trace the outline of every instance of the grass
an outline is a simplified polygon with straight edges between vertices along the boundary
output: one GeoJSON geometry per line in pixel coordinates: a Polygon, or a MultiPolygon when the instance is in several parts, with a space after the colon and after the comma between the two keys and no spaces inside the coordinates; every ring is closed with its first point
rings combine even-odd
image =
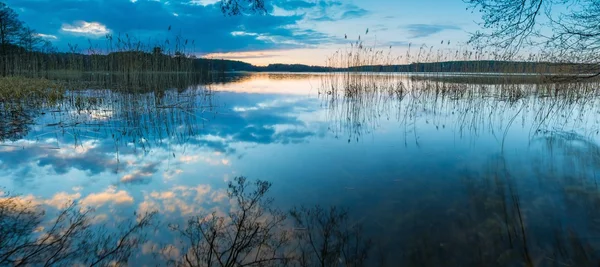
{"type": "Polygon", "coordinates": [[[530,118],[528,122],[530,137],[539,131],[552,127],[556,129],[580,129],[584,124],[588,135],[600,128],[600,124],[590,119],[588,115],[600,112],[598,105],[600,93],[600,83],[596,80],[580,80],[568,82],[547,82],[537,77],[482,77],[477,75],[467,76],[415,75],[389,74],[379,75],[369,74],[338,73],[322,76],[322,83],[318,89],[330,122],[330,130],[336,137],[349,141],[359,141],[362,137],[375,131],[386,120],[399,120],[405,130],[405,143],[412,139],[419,146],[419,130],[428,124],[440,129],[450,127],[456,131],[459,136],[470,136],[474,138],[486,131],[504,143],[505,137],[512,124],[530,118]]]}
{"type": "MultiPolygon", "coordinates": [[[[407,126],[406,135],[410,132],[418,144],[418,126],[423,112],[431,112],[441,117],[452,114],[460,132],[471,130],[476,132],[482,129],[492,129],[503,141],[507,130],[518,116],[530,116],[534,118],[530,133],[534,133],[548,125],[560,121],[561,126],[567,128],[574,125],[568,121],[582,121],[584,112],[596,112],[598,108],[594,104],[600,94],[598,78],[586,79],[576,74],[581,66],[558,63],[548,63],[542,55],[531,54],[511,59],[525,64],[506,62],[503,54],[498,51],[466,46],[454,51],[441,47],[436,50],[432,47],[422,46],[415,50],[409,46],[405,55],[397,56],[391,47],[382,47],[375,44],[369,45],[359,36],[358,40],[350,42],[344,49],[340,49],[327,59],[327,67],[338,70],[322,76],[319,92],[328,108],[328,115],[332,124],[330,128],[336,137],[347,136],[348,142],[355,140],[377,128],[382,118],[396,118],[407,126]],[[439,62],[454,64],[451,68],[459,73],[448,73],[439,62]],[[402,63],[406,72],[396,72],[402,63]],[[514,112],[516,117],[502,118],[514,112]],[[489,74],[491,68],[499,73],[489,74]],[[426,73],[413,73],[421,71],[426,73]]],[[[444,123],[431,122],[438,128],[445,127],[444,123]]]]}
{"type": "Polygon", "coordinates": [[[25,101],[30,100],[34,101],[43,99],[53,103],[63,98],[66,89],[59,83],[42,78],[11,77],[0,77],[0,99],[2,102],[17,101],[25,101]]]}

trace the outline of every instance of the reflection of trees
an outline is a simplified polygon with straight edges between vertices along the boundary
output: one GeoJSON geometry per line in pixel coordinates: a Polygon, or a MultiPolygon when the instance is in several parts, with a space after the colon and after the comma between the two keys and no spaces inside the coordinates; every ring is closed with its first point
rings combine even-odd
{"type": "Polygon", "coordinates": [[[395,119],[401,123],[406,137],[412,137],[418,142],[418,129],[427,123],[439,129],[453,127],[458,135],[470,134],[476,136],[487,130],[502,141],[512,125],[520,121],[525,125],[530,125],[531,134],[547,128],[581,128],[584,124],[588,130],[598,128],[598,121],[591,119],[590,115],[598,111],[598,101],[599,90],[596,82],[558,83],[531,82],[525,83],[518,78],[504,77],[483,82],[479,76],[411,76],[391,74],[370,74],[350,73],[323,75],[319,93],[323,96],[330,120],[330,129],[336,136],[345,135],[351,141],[378,128],[383,120],[395,119]]]}
{"type": "MultiPolygon", "coordinates": [[[[491,158],[480,175],[470,174],[463,179],[466,198],[458,197],[442,200],[448,203],[442,206],[447,210],[436,210],[431,217],[431,210],[416,210],[407,214],[395,227],[412,229],[407,240],[402,240],[403,248],[407,253],[401,258],[409,265],[424,266],[596,266],[600,261],[600,244],[595,237],[599,234],[598,217],[594,211],[600,206],[600,193],[593,177],[599,166],[589,162],[597,160],[598,145],[583,138],[570,134],[557,133],[541,138],[546,150],[536,151],[536,155],[542,155],[543,159],[532,159],[533,166],[514,165],[512,160],[503,155],[491,158]],[[539,171],[535,173],[540,183],[532,182],[522,169],[526,166],[539,171]],[[410,228],[415,220],[436,226],[410,228]]],[[[442,201],[440,196],[436,201],[442,201]]]]}
{"type": "Polygon", "coordinates": [[[57,130],[49,133],[63,133],[74,137],[95,135],[101,132],[116,136],[115,139],[127,139],[134,144],[142,146],[147,143],[139,141],[155,138],[176,137],[185,138],[195,133],[197,124],[196,118],[212,108],[212,93],[209,88],[199,85],[202,78],[194,74],[182,74],[162,73],[140,74],[133,77],[126,75],[99,73],[82,73],[72,77],[64,74],[54,77],[62,87],[70,89],[62,98],[51,93],[20,97],[14,97],[1,103],[0,140],[18,140],[29,134],[29,129],[40,116],[46,114],[43,123],[48,127],[57,130]],[[185,129],[177,129],[183,125],[185,129]]]}
{"type": "MultiPolygon", "coordinates": [[[[273,207],[273,200],[267,197],[271,184],[263,181],[249,182],[243,177],[235,178],[229,185],[230,206],[227,212],[218,211],[192,216],[183,224],[171,224],[170,228],[177,237],[175,243],[165,245],[158,252],[169,266],[369,266],[380,258],[388,258],[393,266],[590,266],[598,263],[600,244],[592,237],[600,230],[597,226],[598,217],[592,212],[600,206],[600,193],[589,179],[574,179],[551,169],[542,176],[548,187],[558,189],[536,191],[516,172],[511,169],[510,159],[502,155],[491,159],[479,175],[468,174],[463,180],[462,189],[464,194],[449,199],[441,196],[431,199],[413,198],[415,204],[400,214],[385,214],[375,218],[386,223],[386,235],[391,235],[393,244],[376,243],[383,254],[373,258],[373,243],[368,236],[372,234],[359,223],[353,223],[347,210],[336,207],[294,208],[287,214],[273,207]],[[436,201],[443,209],[431,209],[426,201],[436,201]],[[558,192],[565,197],[548,196],[553,192],[558,192]],[[174,249],[182,251],[181,255],[168,253],[174,249]]],[[[76,263],[104,265],[109,262],[126,263],[145,236],[144,232],[150,226],[154,213],[143,215],[131,224],[122,226],[119,231],[108,231],[105,227],[92,225],[89,220],[90,212],[72,204],[63,209],[53,223],[43,229],[43,213],[34,205],[23,198],[5,197],[0,202],[0,263],[17,265],[53,263],[58,264],[76,263]]],[[[598,147],[581,149],[581,142],[577,142],[577,151],[598,151],[598,147]]],[[[553,150],[566,144],[564,140],[552,144],[553,150]]]]}
{"type": "Polygon", "coordinates": [[[23,108],[19,106],[19,107],[12,106],[10,109],[2,109],[0,106],[0,141],[8,140],[15,141],[21,139],[25,137],[29,131],[29,127],[33,120],[32,116],[33,110],[23,110],[23,108]]]}
{"type": "Polygon", "coordinates": [[[229,184],[229,196],[234,204],[231,211],[226,215],[221,215],[215,212],[205,215],[191,217],[184,226],[174,225],[170,227],[184,239],[182,250],[186,253],[183,258],[171,259],[172,263],[179,266],[340,266],[362,266],[366,260],[370,243],[361,237],[361,225],[349,225],[347,212],[334,207],[327,211],[320,207],[308,208],[294,208],[290,213],[292,220],[288,221],[286,214],[271,207],[272,199],[265,198],[271,184],[263,181],[257,181],[251,184],[243,177],[239,177],[229,184]],[[291,223],[293,230],[288,229],[291,223]]]}
{"type": "MultiPolygon", "coordinates": [[[[468,265],[473,266],[512,266],[516,263],[533,266],[528,238],[528,230],[523,220],[523,215],[519,195],[508,175],[500,164],[487,172],[484,181],[479,181],[475,178],[466,178],[465,183],[468,196],[466,200],[459,199],[448,205],[448,212],[442,212],[444,221],[437,225],[438,229],[425,228],[412,234],[407,243],[410,248],[406,260],[414,265],[425,266],[435,266],[446,263],[452,266],[468,265]]],[[[423,216],[418,213],[412,216],[423,216]]]]}
{"type": "Polygon", "coordinates": [[[290,213],[295,225],[294,237],[297,242],[297,264],[302,267],[315,266],[365,266],[371,247],[371,241],[366,239],[362,233],[362,226],[359,224],[350,225],[347,211],[332,206],[328,211],[319,206],[312,208],[294,208],[290,213]]]}
{"type": "Polygon", "coordinates": [[[143,232],[151,223],[154,213],[144,214],[137,217],[135,222],[122,226],[116,231],[108,231],[101,227],[97,228],[93,225],[90,216],[92,211],[88,209],[81,209],[76,203],[72,202],[60,210],[56,218],[47,224],[44,221],[44,212],[30,200],[15,196],[4,196],[0,201],[0,265],[27,266],[33,265],[40,266],[70,265],[83,264],[91,266],[106,266],[126,263],[134,250],[144,239],[143,232]]]}
{"type": "Polygon", "coordinates": [[[210,92],[201,87],[178,92],[173,90],[159,91],[152,93],[123,93],[104,90],[73,92],[68,99],[58,109],[50,111],[53,115],[42,121],[46,127],[44,132],[38,135],[60,134],[72,137],[76,144],[85,139],[105,137],[113,139],[117,150],[126,144],[131,144],[143,151],[147,151],[153,146],[160,146],[168,140],[183,143],[198,132],[202,125],[203,116],[212,110],[212,101],[210,92]]]}
{"type": "Polygon", "coordinates": [[[283,223],[286,217],[283,213],[270,207],[271,200],[264,197],[271,185],[269,182],[258,181],[254,183],[255,191],[249,191],[250,183],[243,177],[237,177],[234,182],[229,184],[229,196],[234,203],[233,210],[226,216],[221,216],[214,212],[206,216],[195,216],[189,219],[185,226],[171,225],[172,229],[178,232],[185,241],[184,251],[187,251],[182,259],[173,260],[179,266],[278,266],[287,264],[290,259],[285,253],[285,247],[289,241],[289,235],[283,230],[283,223]]]}
{"type": "MultiPolygon", "coordinates": [[[[180,241],[164,247],[163,253],[174,247],[183,252],[179,255],[164,256],[166,263],[178,266],[367,266],[373,263],[373,239],[391,266],[595,266],[600,260],[600,243],[594,238],[599,232],[598,222],[600,218],[594,211],[600,208],[600,195],[594,176],[600,166],[600,149],[595,142],[574,133],[539,131],[530,144],[535,156],[524,154],[515,159],[508,154],[501,154],[489,159],[480,173],[468,172],[459,186],[446,189],[461,191],[455,194],[426,196],[427,192],[410,195],[405,199],[401,209],[372,218],[383,222],[385,235],[392,237],[390,245],[371,238],[371,229],[352,223],[346,210],[336,207],[293,208],[288,214],[273,207],[273,200],[267,197],[271,184],[267,182],[249,182],[243,177],[236,178],[229,186],[230,206],[225,213],[217,212],[190,217],[184,224],[170,226],[180,241]],[[523,171],[523,164],[513,164],[527,158],[526,168],[532,171],[523,171]]],[[[16,198],[2,198],[0,202],[0,264],[18,264],[24,259],[30,264],[82,262],[88,264],[109,255],[110,261],[126,262],[144,236],[145,224],[137,228],[135,223],[113,233],[85,222],[90,212],[70,206],[59,216],[57,228],[47,227],[40,232],[33,233],[42,223],[42,213],[16,198]],[[47,236],[53,236],[50,240],[72,240],[49,245],[38,240],[47,236]],[[73,253],[74,249],[85,245],[90,253],[73,253]],[[114,244],[128,244],[129,248],[121,248],[114,244]],[[81,259],[82,254],[94,259],[81,259]],[[112,235],[109,240],[103,235],[107,233],[112,235]],[[64,256],[51,258],[54,253],[64,256]],[[111,255],[108,251],[118,251],[111,255]],[[128,229],[134,229],[130,235],[128,229]]]]}
{"type": "Polygon", "coordinates": [[[88,73],[50,73],[48,78],[62,82],[67,88],[76,90],[85,89],[109,89],[114,92],[127,92],[144,93],[160,91],[164,91],[170,89],[176,89],[181,91],[200,84],[203,84],[211,80],[205,73],[192,73],[188,72],[176,73],[159,73],[161,72],[139,73],[90,72],[88,73]]]}
{"type": "MultiPolygon", "coordinates": [[[[183,225],[172,224],[168,227],[178,235],[181,242],[166,245],[160,250],[161,258],[169,265],[184,266],[364,266],[372,243],[363,237],[361,224],[350,224],[345,210],[333,207],[327,210],[320,207],[308,208],[295,208],[290,211],[291,221],[285,212],[272,207],[273,200],[266,197],[272,184],[263,181],[249,182],[243,177],[238,177],[229,184],[229,195],[231,206],[228,213],[213,212],[190,217],[183,225]],[[168,253],[174,249],[185,252],[181,255],[168,253]]],[[[116,229],[93,223],[93,210],[80,207],[76,202],[69,202],[51,221],[46,221],[45,213],[34,198],[5,195],[0,201],[0,265],[26,266],[33,265],[47,266],[61,265],[113,266],[127,264],[131,257],[139,254],[138,248],[146,239],[149,228],[155,225],[156,212],[139,214],[130,223],[121,223],[116,229]]]]}

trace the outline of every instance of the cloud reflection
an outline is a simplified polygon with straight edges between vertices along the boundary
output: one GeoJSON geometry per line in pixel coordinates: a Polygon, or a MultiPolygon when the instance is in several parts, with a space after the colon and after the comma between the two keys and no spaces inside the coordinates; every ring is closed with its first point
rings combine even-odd
{"type": "Polygon", "coordinates": [[[224,202],[227,198],[227,193],[223,190],[214,190],[211,186],[202,184],[195,186],[175,186],[167,190],[161,191],[154,191],[144,194],[144,201],[138,205],[138,212],[143,213],[151,211],[158,211],[161,213],[176,213],[182,215],[188,215],[202,212],[208,209],[208,207],[215,207],[215,204],[224,202]]]}
{"type": "Polygon", "coordinates": [[[132,204],[134,200],[132,196],[126,191],[122,190],[118,190],[114,187],[108,187],[105,191],[98,193],[92,193],[85,197],[80,202],[83,206],[98,207],[108,204],[114,204],[118,205],[125,204],[132,204]]]}

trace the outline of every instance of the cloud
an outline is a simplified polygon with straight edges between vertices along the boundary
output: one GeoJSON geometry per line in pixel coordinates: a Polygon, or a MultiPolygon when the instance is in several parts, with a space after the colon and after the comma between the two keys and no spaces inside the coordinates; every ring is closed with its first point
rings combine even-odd
{"type": "MultiPolygon", "coordinates": [[[[52,151],[37,144],[33,144],[25,151],[20,152],[16,151],[11,154],[25,154],[29,156],[29,160],[36,157],[38,166],[44,167],[49,165],[56,174],[65,174],[72,169],[75,169],[88,172],[92,176],[107,171],[116,172],[119,167],[119,163],[114,156],[114,144],[111,147],[110,140],[102,140],[100,143],[92,140],[87,140],[75,149],[62,148],[59,150],[52,151]]],[[[0,157],[5,158],[5,155],[0,154],[0,157]]],[[[21,160],[26,160],[26,157],[21,160]]]]}
{"type": "Polygon", "coordinates": [[[76,21],[73,25],[69,24],[63,24],[61,30],[65,32],[77,34],[96,36],[103,36],[111,32],[105,25],[100,23],[96,22],[76,21]]]}
{"type": "Polygon", "coordinates": [[[311,19],[315,21],[322,21],[320,22],[329,21],[337,21],[342,20],[359,18],[369,14],[369,11],[352,4],[345,4],[339,1],[320,1],[316,9],[311,12],[311,19]]]}
{"type": "Polygon", "coordinates": [[[273,1],[273,5],[287,11],[292,11],[300,9],[306,9],[315,7],[317,4],[316,2],[312,2],[299,0],[281,0],[277,1],[273,1]]]}
{"type": "Polygon", "coordinates": [[[25,196],[18,195],[16,196],[11,196],[4,192],[0,192],[0,205],[10,205],[13,210],[28,211],[32,211],[36,209],[40,202],[37,198],[30,194],[25,196]]]}
{"type": "MultiPolygon", "coordinates": [[[[308,138],[317,135],[307,129],[305,123],[294,116],[295,113],[294,106],[309,100],[298,100],[272,101],[264,100],[250,105],[235,105],[228,114],[214,118],[211,122],[211,127],[206,127],[204,135],[198,136],[189,140],[188,143],[195,144],[204,147],[229,155],[235,153],[235,149],[231,147],[233,143],[272,144],[272,143],[285,144],[304,143],[308,138]],[[280,130],[276,129],[281,126],[288,126],[290,129],[280,130]]],[[[180,158],[180,161],[192,162],[203,161],[213,165],[225,164],[217,158],[210,161],[205,158],[197,156],[185,156],[180,158]]],[[[230,93],[222,92],[223,96],[227,96],[230,93]]],[[[249,94],[245,97],[251,97],[256,95],[249,94]]]]}
{"type": "Polygon", "coordinates": [[[151,211],[158,211],[162,213],[173,213],[178,212],[184,215],[194,214],[204,210],[210,206],[214,206],[226,200],[227,196],[226,192],[223,190],[214,190],[208,185],[201,185],[194,186],[175,186],[168,190],[162,191],[154,191],[149,194],[146,193],[144,197],[144,201],[139,204],[138,208],[138,212],[143,213],[151,211]]]}
{"type": "MultiPolygon", "coordinates": [[[[47,172],[58,174],[66,174],[70,171],[75,170],[83,171],[90,176],[109,171],[115,174],[122,164],[117,161],[114,152],[114,141],[109,139],[91,140],[81,140],[80,145],[74,148],[69,146],[58,149],[55,146],[56,140],[49,139],[39,141],[23,139],[12,143],[15,147],[5,147],[0,150],[0,169],[10,173],[21,182],[23,175],[32,171],[31,167],[48,167],[47,172]],[[19,146],[21,149],[14,149],[19,146]]],[[[125,149],[119,152],[122,156],[133,152],[125,149]]]]}
{"type": "Polygon", "coordinates": [[[303,130],[289,129],[290,130],[285,130],[281,132],[277,133],[275,138],[279,140],[282,144],[295,143],[300,143],[305,142],[308,137],[316,136],[314,132],[312,132],[303,130]]]}
{"type": "MultiPolygon", "coordinates": [[[[239,103],[235,103],[232,109],[228,114],[214,118],[211,122],[211,127],[205,128],[206,134],[193,141],[215,149],[217,151],[224,152],[231,151],[227,148],[233,143],[241,142],[245,143],[262,144],[281,143],[279,144],[297,143],[302,142],[306,139],[314,134],[306,129],[305,123],[297,118],[296,113],[295,106],[310,105],[310,99],[280,99],[274,100],[266,99],[262,96],[253,94],[247,94],[243,97],[238,97],[238,99],[247,99],[252,102],[247,104],[239,103]],[[277,131],[276,127],[285,125],[294,128],[284,131],[277,131]],[[261,97],[258,99],[252,99],[256,97],[261,97]]],[[[226,97],[230,94],[226,92],[221,92],[221,97],[226,97]]]]}
{"type": "Polygon", "coordinates": [[[126,191],[122,190],[117,191],[115,187],[110,187],[103,192],[90,194],[81,200],[80,202],[83,206],[98,207],[102,206],[109,203],[116,204],[129,204],[133,203],[133,198],[126,191]]]}
{"type": "Polygon", "coordinates": [[[151,163],[147,163],[143,165],[140,169],[135,170],[132,172],[123,176],[120,180],[123,183],[145,183],[149,182],[151,177],[157,172],[158,172],[158,168],[159,162],[153,162],[151,163]]]}
{"type": "Polygon", "coordinates": [[[230,35],[235,36],[257,36],[260,35],[256,33],[252,33],[241,31],[235,31],[230,33],[232,34],[230,35]]]}
{"type": "Polygon", "coordinates": [[[341,19],[350,19],[359,18],[364,16],[369,13],[367,10],[360,8],[361,9],[351,10],[347,11],[342,14],[341,19]]]}
{"type": "Polygon", "coordinates": [[[71,201],[77,200],[81,197],[80,193],[69,194],[65,192],[60,192],[55,194],[52,198],[45,201],[43,202],[48,205],[56,208],[59,209],[63,208],[65,205],[71,201]]]}
{"type": "MultiPolygon", "coordinates": [[[[166,158],[174,157],[172,147],[167,140],[146,140],[154,145],[152,157],[140,157],[134,143],[116,144],[111,134],[90,136],[82,135],[77,138],[78,146],[63,145],[76,142],[66,135],[64,139],[58,140],[54,138],[31,140],[23,139],[0,147],[0,173],[6,177],[12,177],[15,181],[24,182],[23,177],[30,176],[28,182],[34,185],[36,179],[50,175],[98,176],[103,175],[115,177],[116,182],[127,183],[146,183],[151,181],[161,169],[166,158]]],[[[227,107],[218,107],[215,111],[220,115],[211,118],[209,127],[205,127],[198,135],[192,135],[184,143],[198,149],[204,149],[219,152],[221,156],[198,155],[190,153],[177,153],[176,162],[185,165],[185,161],[222,166],[236,163],[228,161],[245,145],[268,144],[292,144],[306,142],[316,135],[297,114],[315,111],[319,108],[314,99],[297,96],[281,97],[280,93],[234,93],[227,91],[219,91],[219,97],[223,102],[232,104],[227,107]],[[296,108],[303,107],[302,111],[296,108]]],[[[32,131],[31,136],[46,136],[55,129],[48,127],[41,127],[32,131]]],[[[167,181],[182,172],[175,172],[176,167],[171,171],[165,170],[162,174],[167,181]]],[[[118,116],[107,118],[107,124],[117,123],[118,116]]],[[[109,133],[119,133],[111,128],[106,128],[109,133]]],[[[235,84],[229,84],[230,88],[241,88],[235,84]]],[[[158,136],[144,136],[150,139],[158,136]]],[[[181,125],[172,125],[174,129],[181,125]]],[[[253,83],[249,87],[255,88],[253,83]]]]}
{"type": "Polygon", "coordinates": [[[35,36],[40,37],[46,39],[52,39],[56,40],[58,39],[57,36],[53,35],[45,34],[38,33],[36,34],[35,35],[35,36]]]}
{"type": "Polygon", "coordinates": [[[188,164],[192,164],[200,162],[204,162],[205,163],[213,166],[224,165],[229,165],[229,161],[225,158],[221,159],[217,158],[216,157],[212,155],[208,157],[204,156],[197,155],[189,156],[191,155],[188,155],[184,156],[180,156],[178,160],[182,163],[188,164]]]}
{"type": "Polygon", "coordinates": [[[445,30],[460,30],[461,28],[457,26],[451,25],[426,24],[409,24],[400,28],[406,29],[409,33],[411,38],[418,38],[425,37],[441,32],[445,30]]]}
{"type": "Polygon", "coordinates": [[[191,0],[190,3],[193,4],[197,5],[206,6],[218,3],[221,0],[191,0]]]}
{"type": "MultiPolygon", "coordinates": [[[[108,33],[119,35],[129,34],[129,38],[151,45],[158,42],[163,43],[167,39],[173,40],[179,33],[190,41],[195,40],[194,50],[201,54],[214,52],[255,51],[269,49],[281,49],[304,48],[325,43],[332,38],[328,35],[302,26],[301,23],[305,21],[305,14],[265,15],[233,16],[223,16],[219,4],[212,1],[196,1],[182,0],[162,1],[86,0],[42,0],[32,1],[8,0],[8,5],[15,9],[22,10],[20,18],[33,28],[48,35],[55,35],[58,39],[53,43],[65,51],[69,44],[78,44],[82,47],[87,44],[89,37],[100,37],[108,33]],[[232,35],[231,32],[241,32],[254,33],[250,35],[232,35]]],[[[289,3],[279,1],[280,7],[286,9],[315,6],[309,2],[295,1],[289,3]]],[[[268,4],[269,9],[273,8],[272,4],[268,4]]]]}

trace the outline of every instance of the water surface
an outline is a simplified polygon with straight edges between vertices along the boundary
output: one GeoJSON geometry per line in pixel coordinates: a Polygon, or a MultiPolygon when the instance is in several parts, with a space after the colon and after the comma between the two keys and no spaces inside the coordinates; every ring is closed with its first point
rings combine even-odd
{"type": "MultiPolygon", "coordinates": [[[[351,223],[363,225],[363,234],[372,240],[371,264],[444,266],[469,264],[504,265],[528,262],[543,266],[597,262],[599,217],[595,212],[600,204],[596,178],[600,164],[598,101],[594,85],[482,84],[431,81],[403,76],[393,77],[394,88],[383,90],[367,86],[357,91],[333,88],[323,74],[246,74],[225,83],[132,94],[106,90],[77,91],[59,107],[34,111],[24,120],[5,126],[12,127],[0,145],[0,185],[50,209],[60,208],[69,198],[96,209],[94,222],[113,224],[136,213],[157,209],[160,221],[165,224],[182,222],[190,216],[215,210],[222,215],[228,212],[227,182],[238,176],[273,182],[271,196],[277,207],[285,210],[298,205],[348,208],[351,223]],[[574,93],[557,93],[560,88],[574,93]]],[[[136,257],[139,263],[153,264],[151,244],[176,243],[177,238],[167,230],[154,233],[136,257]]],[[[390,83],[389,75],[382,82],[390,83]]]]}

